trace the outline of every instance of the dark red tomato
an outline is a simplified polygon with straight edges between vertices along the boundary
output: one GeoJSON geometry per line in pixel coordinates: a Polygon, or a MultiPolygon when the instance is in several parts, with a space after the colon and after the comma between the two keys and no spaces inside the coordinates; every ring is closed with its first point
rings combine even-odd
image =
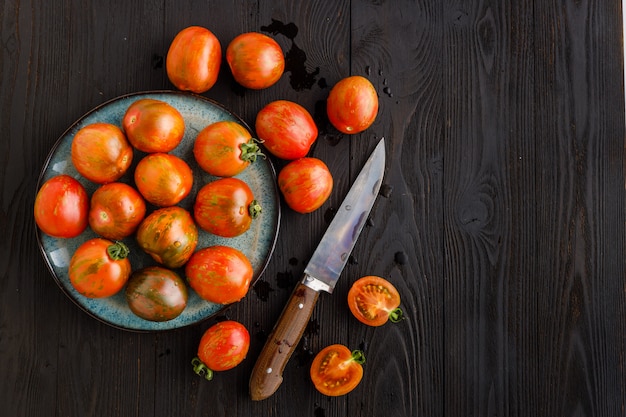
{"type": "Polygon", "coordinates": [[[99,235],[105,238],[113,240],[120,240],[134,233],[141,222],[144,218],[146,211],[146,205],[142,197],[137,190],[127,184],[119,182],[114,182],[100,186],[92,195],[89,213],[89,224],[92,230],[99,235]]]}
{"type": "Polygon", "coordinates": [[[36,195],[34,206],[34,215],[36,223],[41,230],[48,235],[61,238],[71,238],[80,235],[86,228],[88,224],[89,197],[83,185],[71,176],[63,174],[53,177],[45,182],[36,195]]]}
{"type": "Polygon", "coordinates": [[[380,326],[384,324],[389,320],[393,322],[398,322],[402,317],[402,311],[399,307],[400,303],[400,295],[394,286],[388,281],[381,277],[375,276],[365,276],[354,282],[348,294],[348,305],[353,315],[361,322],[370,326],[380,326]]]}
{"type": "Polygon", "coordinates": [[[161,153],[153,153],[146,156],[140,160],[135,169],[134,178],[137,188],[143,197],[149,202],[160,207],[164,207],[176,205],[190,193],[193,185],[193,171],[186,162],[173,154],[161,153]]]}
{"type": "Polygon", "coordinates": [[[199,227],[208,232],[223,237],[233,237],[241,235],[249,229],[253,219],[257,218],[263,209],[254,197],[252,191],[245,182],[237,178],[221,178],[204,185],[197,194],[194,206],[194,217],[199,227]]]}
{"type": "Polygon", "coordinates": [[[194,252],[198,242],[198,230],[189,212],[178,206],[172,206],[155,210],[143,220],[136,232],[136,238],[139,246],[157,262],[170,268],[178,268],[185,264],[194,252]]]}
{"type": "Polygon", "coordinates": [[[359,133],[370,127],[374,121],[377,115],[379,106],[377,93],[374,87],[370,81],[364,77],[360,76],[350,76],[339,81],[331,90],[327,99],[327,114],[330,121],[333,126],[342,133],[351,134],[359,133]]]}
{"type": "Polygon", "coordinates": [[[169,79],[175,87],[180,90],[201,93],[208,91],[214,85],[217,80],[220,68],[222,56],[220,41],[211,31],[203,27],[191,26],[180,31],[173,40],[169,48],[166,59],[166,71],[169,79]]]}
{"type": "Polygon", "coordinates": [[[130,143],[138,150],[149,153],[156,152],[168,152],[176,148],[183,138],[185,127],[185,123],[183,118],[179,111],[171,105],[163,101],[154,99],[144,98],[146,99],[140,99],[132,103],[127,110],[122,120],[122,126],[130,143]]]}
{"type": "Polygon", "coordinates": [[[186,307],[188,299],[188,293],[186,285],[179,275],[172,270],[157,266],[151,266],[132,272],[126,287],[125,296],[130,309],[135,315],[149,321],[161,322],[171,320],[179,316],[186,307]]]}
{"type": "Polygon", "coordinates": [[[280,46],[275,40],[268,36],[257,32],[250,32],[241,34],[234,38],[227,47],[226,58],[234,79],[241,85],[250,89],[261,89],[266,88],[276,83],[283,74],[285,66],[285,61],[283,52],[280,46]]]}
{"type": "Polygon", "coordinates": [[[121,242],[113,242],[107,239],[99,238],[93,238],[80,245],[71,258],[68,271],[71,284],[79,293],[86,297],[93,298],[102,298],[114,295],[124,287],[131,273],[131,265],[128,259],[129,249],[121,242]]]}
{"type": "Polygon", "coordinates": [[[185,275],[190,286],[202,299],[219,304],[229,304],[239,301],[247,294],[253,275],[253,268],[247,257],[240,251],[232,247],[220,245],[214,245],[199,250],[194,253],[185,266],[185,275]]]}
{"type": "Polygon", "coordinates": [[[312,117],[306,109],[298,104],[287,100],[278,100],[268,104],[257,114],[255,127],[258,137],[272,154],[279,158],[289,160],[305,157],[318,135],[318,130],[312,117]]]}
{"type": "Polygon", "coordinates": [[[332,191],[333,185],[333,178],[326,164],[317,158],[305,157],[293,161],[286,165],[280,172],[278,178],[278,185],[288,206],[298,213],[309,213],[319,208],[329,197],[332,191]]]}
{"type": "Polygon", "coordinates": [[[361,381],[363,374],[363,370],[362,365],[365,361],[363,353],[357,350],[351,352],[345,345],[338,344],[328,346],[320,351],[313,360],[310,370],[310,377],[316,389],[321,393],[328,396],[339,396],[344,395],[352,391],[361,381]]]}
{"type": "Polygon", "coordinates": [[[93,123],[80,129],[74,136],[71,147],[71,157],[73,165],[80,174],[91,181],[100,184],[116,181],[125,174],[132,162],[133,156],[133,149],[122,130],[113,124],[105,123],[93,123]]]}
{"type": "Polygon", "coordinates": [[[249,350],[250,336],[245,326],[238,322],[230,320],[226,320],[217,323],[205,331],[200,341],[196,357],[192,361],[194,372],[208,380],[213,379],[213,371],[225,371],[234,368],[244,360],[249,350]]]}
{"type": "Polygon", "coordinates": [[[194,143],[193,151],[195,159],[203,170],[211,175],[221,177],[231,177],[240,173],[263,154],[248,130],[237,122],[224,120],[213,123],[201,130],[194,143]]]}

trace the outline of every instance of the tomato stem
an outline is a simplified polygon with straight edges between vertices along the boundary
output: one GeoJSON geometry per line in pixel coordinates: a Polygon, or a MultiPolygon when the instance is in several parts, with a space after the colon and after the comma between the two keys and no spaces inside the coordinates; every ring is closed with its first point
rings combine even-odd
{"type": "Polygon", "coordinates": [[[192,362],[194,372],[198,375],[203,377],[207,380],[212,380],[213,376],[213,371],[209,368],[197,357],[196,357],[192,359],[191,364],[192,362]]]}
{"type": "Polygon", "coordinates": [[[114,260],[120,260],[124,259],[129,255],[130,251],[128,247],[124,243],[117,241],[107,247],[107,252],[110,258],[114,260]]]}
{"type": "Polygon", "coordinates": [[[252,219],[256,219],[261,213],[262,212],[262,208],[260,204],[257,200],[253,200],[250,204],[248,208],[249,213],[252,219]]]}
{"type": "Polygon", "coordinates": [[[403,319],[404,319],[403,312],[399,307],[392,310],[389,314],[389,320],[393,323],[397,323],[403,319]]]}
{"type": "Polygon", "coordinates": [[[251,138],[247,143],[242,143],[240,146],[241,152],[242,152],[240,157],[243,161],[252,163],[256,161],[257,157],[261,157],[266,158],[265,154],[261,150],[257,143],[262,142],[255,138],[251,138]]]}
{"type": "Polygon", "coordinates": [[[352,358],[352,362],[353,361],[361,365],[365,363],[365,356],[363,351],[359,350],[353,350],[351,354],[352,358]]]}

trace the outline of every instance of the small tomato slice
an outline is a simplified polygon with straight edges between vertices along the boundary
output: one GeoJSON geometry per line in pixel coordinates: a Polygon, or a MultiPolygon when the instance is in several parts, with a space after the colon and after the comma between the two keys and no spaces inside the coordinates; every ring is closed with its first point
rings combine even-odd
{"type": "Polygon", "coordinates": [[[147,98],[143,99],[138,99],[129,106],[124,115],[122,121],[122,126],[130,143],[137,149],[146,153],[161,152],[168,152],[176,148],[181,141],[183,137],[185,129],[185,123],[182,115],[177,109],[168,103],[160,100],[147,98]]]}
{"type": "Polygon", "coordinates": [[[208,29],[197,26],[191,26],[180,31],[173,40],[169,48],[166,59],[166,71],[169,79],[179,90],[203,93],[209,90],[217,82],[222,57],[221,46],[217,37],[208,29]]]}
{"type": "Polygon", "coordinates": [[[157,262],[170,268],[177,268],[183,266],[192,255],[198,243],[198,231],[192,217],[188,211],[178,206],[172,206],[155,210],[143,220],[136,232],[136,239],[140,247],[157,262]]]}
{"type": "Polygon", "coordinates": [[[193,185],[193,171],[184,160],[172,154],[164,153],[151,153],[140,160],[135,169],[134,176],[135,184],[138,190],[147,201],[159,207],[164,207],[176,205],[190,193],[193,185]]]}
{"type": "Polygon", "coordinates": [[[190,286],[202,299],[219,304],[229,304],[240,300],[247,294],[253,275],[252,265],[244,253],[232,247],[220,245],[216,245],[197,250],[185,265],[185,275],[190,286]]]}
{"type": "Polygon", "coordinates": [[[137,190],[127,184],[119,182],[114,182],[103,185],[94,191],[92,195],[89,213],[89,224],[92,230],[102,237],[112,240],[120,240],[134,233],[141,222],[144,218],[146,211],[146,205],[142,197],[137,190]]]}
{"type": "Polygon", "coordinates": [[[305,108],[298,104],[287,100],[277,100],[268,104],[257,113],[255,124],[255,128],[257,135],[269,152],[281,159],[292,160],[305,157],[318,136],[318,129],[311,115],[305,108]]]}
{"type": "Polygon", "coordinates": [[[201,168],[211,175],[219,177],[231,177],[240,173],[260,156],[264,156],[256,142],[251,136],[250,132],[240,124],[233,121],[224,120],[210,124],[199,132],[194,143],[193,152],[195,159],[201,168]]]}
{"type": "Polygon", "coordinates": [[[377,115],[379,106],[377,93],[371,82],[367,78],[356,75],[341,79],[331,90],[327,99],[327,113],[329,120],[333,126],[342,133],[351,134],[359,133],[370,127],[373,123],[377,115]]]}
{"type": "Polygon", "coordinates": [[[128,247],[121,242],[113,242],[107,239],[99,238],[93,238],[80,245],[71,258],[68,271],[71,284],[79,293],[88,298],[102,298],[112,296],[121,290],[128,280],[131,273],[131,264],[127,257],[129,253],[128,247]]]}
{"type": "Polygon", "coordinates": [[[103,184],[115,181],[122,177],[131,165],[133,157],[133,148],[120,128],[110,123],[95,123],[82,127],[74,136],[71,147],[71,159],[74,166],[81,175],[91,181],[99,184],[103,184]]]}
{"type": "Polygon", "coordinates": [[[402,317],[402,311],[399,307],[401,301],[399,293],[393,285],[388,281],[381,277],[375,276],[365,276],[354,282],[348,293],[348,303],[351,313],[361,322],[370,326],[380,326],[384,324],[389,320],[393,322],[398,322],[402,317]]]}
{"type": "Polygon", "coordinates": [[[276,83],[283,74],[285,66],[285,61],[283,52],[280,46],[275,40],[268,36],[257,32],[249,32],[238,35],[229,44],[226,51],[226,59],[235,80],[241,85],[250,89],[261,89],[266,88],[276,83]]]}
{"type": "Polygon", "coordinates": [[[363,370],[362,365],[365,361],[363,353],[357,350],[351,352],[345,345],[338,344],[328,346],[320,351],[313,360],[310,370],[310,377],[316,389],[321,393],[328,396],[340,396],[351,392],[361,381],[363,374],[363,370]]]}
{"type": "Polygon", "coordinates": [[[88,224],[89,196],[81,183],[69,175],[62,174],[51,178],[42,185],[36,196],[34,206],[34,216],[37,226],[47,235],[60,238],[71,238],[80,235],[86,228],[88,224]]]}
{"type": "Polygon", "coordinates": [[[204,185],[197,194],[194,206],[194,217],[199,227],[208,232],[223,237],[233,237],[241,235],[249,229],[252,222],[263,211],[260,205],[254,198],[252,191],[245,182],[237,178],[221,178],[204,185]]]}
{"type": "Polygon", "coordinates": [[[248,331],[243,324],[230,320],[225,320],[217,323],[205,331],[200,341],[196,357],[192,361],[194,372],[208,380],[212,380],[214,371],[224,371],[234,368],[244,360],[249,350],[250,336],[248,331]]]}
{"type": "Polygon", "coordinates": [[[179,316],[186,307],[188,299],[188,291],[185,283],[179,275],[173,271],[159,266],[151,266],[132,272],[126,287],[125,296],[130,309],[135,315],[149,321],[161,322],[171,320],[179,316]]]}
{"type": "Polygon", "coordinates": [[[288,206],[295,211],[303,214],[312,212],[321,207],[331,194],[333,186],[333,177],[325,163],[317,158],[305,157],[292,161],[284,166],[280,172],[278,178],[278,185],[288,206]]]}

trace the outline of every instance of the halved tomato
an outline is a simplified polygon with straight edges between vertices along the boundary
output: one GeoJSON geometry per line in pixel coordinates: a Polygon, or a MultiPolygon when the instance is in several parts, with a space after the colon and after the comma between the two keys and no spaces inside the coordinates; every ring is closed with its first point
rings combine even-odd
{"type": "Polygon", "coordinates": [[[362,364],[366,361],[363,352],[358,350],[350,351],[345,345],[337,344],[328,346],[320,351],[313,360],[310,370],[310,377],[316,389],[321,393],[328,396],[338,396],[346,394],[352,391],[361,381],[363,374],[362,364]]]}
{"type": "Polygon", "coordinates": [[[403,315],[402,311],[399,307],[400,303],[400,295],[394,286],[384,278],[376,276],[364,276],[353,283],[351,288],[348,293],[348,304],[351,312],[359,321],[370,326],[380,326],[384,324],[389,320],[395,323],[401,320],[403,315]]]}

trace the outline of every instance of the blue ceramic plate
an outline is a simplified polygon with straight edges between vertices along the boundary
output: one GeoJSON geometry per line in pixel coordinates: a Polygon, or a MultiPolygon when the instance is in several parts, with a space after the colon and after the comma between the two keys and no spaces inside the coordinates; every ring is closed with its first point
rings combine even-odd
{"type": "MultiPolygon", "coordinates": [[[[86,125],[97,122],[107,122],[121,127],[122,118],[129,105],[140,98],[151,98],[164,101],[175,107],[183,116],[186,124],[184,138],[178,147],[171,152],[185,160],[194,171],[194,185],[190,194],[179,205],[191,211],[196,193],[205,184],[216,179],[200,169],[193,156],[193,143],[198,132],[208,125],[221,120],[234,120],[249,128],[245,122],[219,104],[206,98],[188,93],[169,91],[158,91],[130,94],[113,99],[94,109],[72,125],[59,139],[49,155],[40,175],[37,191],[46,180],[60,174],[68,174],[80,181],[90,196],[98,186],[82,177],[75,169],[71,161],[71,143],[76,132],[86,125]]],[[[97,235],[88,227],[79,237],[70,239],[53,238],[37,230],[37,237],[42,254],[57,284],[75,303],[90,315],[114,327],[136,331],[158,331],[178,328],[197,323],[210,317],[220,311],[225,306],[204,301],[190,288],[188,305],[181,315],[167,322],[151,322],[138,317],[131,312],[125,299],[124,291],[106,299],[89,299],[76,292],[70,283],[67,270],[71,256],[77,247],[87,240],[97,235]]],[[[263,272],[271,257],[279,231],[280,215],[280,204],[275,171],[269,159],[259,158],[236,177],[248,183],[263,210],[247,232],[235,238],[222,238],[200,230],[197,249],[218,244],[228,245],[240,249],[249,259],[254,269],[253,284],[263,272]]],[[[139,248],[133,236],[123,240],[131,250],[129,259],[134,270],[157,264],[139,248]]],[[[137,163],[145,154],[135,150],[132,167],[120,181],[134,185],[132,174],[137,163]]],[[[182,270],[178,271],[183,276],[182,270]]]]}

